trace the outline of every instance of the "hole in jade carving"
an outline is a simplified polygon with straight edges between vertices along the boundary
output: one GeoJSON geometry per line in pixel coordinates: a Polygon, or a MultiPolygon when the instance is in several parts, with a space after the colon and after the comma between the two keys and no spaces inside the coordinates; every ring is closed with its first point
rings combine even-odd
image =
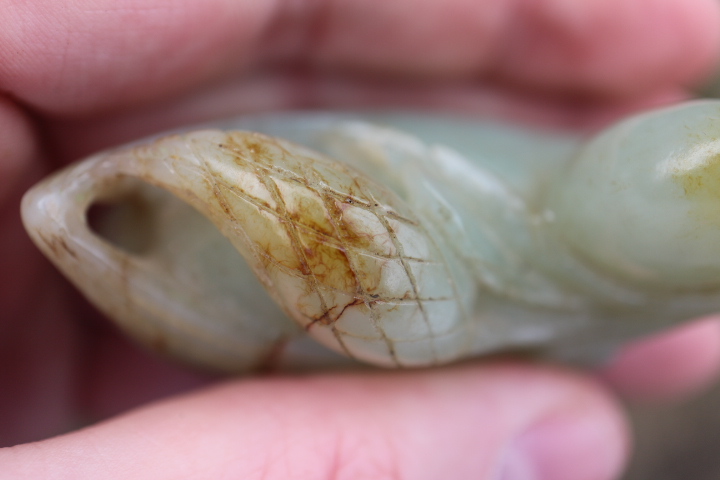
{"type": "Polygon", "coordinates": [[[109,194],[96,199],[86,213],[87,222],[94,233],[135,259],[136,275],[141,273],[158,288],[167,292],[168,303],[183,304],[185,308],[198,311],[197,318],[202,318],[204,322],[216,323],[219,332],[226,332],[227,325],[235,325],[248,335],[251,330],[255,336],[274,335],[278,328],[285,330],[295,328],[284,326],[288,321],[257,279],[247,262],[213,223],[191,206],[171,193],[135,178],[126,177],[116,180],[109,194]],[[251,329],[247,324],[255,319],[264,321],[251,329]]]}
{"type": "Polygon", "coordinates": [[[162,217],[166,217],[171,213],[167,206],[172,203],[181,204],[179,200],[173,198],[170,193],[132,178],[123,178],[110,194],[98,199],[91,205],[86,213],[87,222],[91,230],[105,240],[128,253],[138,255],[146,254],[151,251],[158,240],[158,227],[164,222],[162,217]]]}
{"type": "Polygon", "coordinates": [[[148,250],[151,240],[149,233],[152,228],[152,223],[141,204],[133,198],[111,202],[106,201],[95,203],[87,211],[87,221],[92,231],[115,246],[132,254],[141,255],[148,250]]]}

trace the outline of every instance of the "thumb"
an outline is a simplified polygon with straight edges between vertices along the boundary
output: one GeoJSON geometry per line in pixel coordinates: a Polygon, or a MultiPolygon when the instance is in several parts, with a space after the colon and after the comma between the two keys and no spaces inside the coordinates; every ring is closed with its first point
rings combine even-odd
{"type": "Polygon", "coordinates": [[[363,373],[234,381],[209,389],[153,404],[100,424],[56,438],[0,451],[0,479],[174,479],[178,478],[309,479],[499,479],[610,480],[618,474],[626,457],[627,439],[624,421],[614,401],[592,380],[566,372],[518,365],[472,365],[431,371],[363,373]]]}

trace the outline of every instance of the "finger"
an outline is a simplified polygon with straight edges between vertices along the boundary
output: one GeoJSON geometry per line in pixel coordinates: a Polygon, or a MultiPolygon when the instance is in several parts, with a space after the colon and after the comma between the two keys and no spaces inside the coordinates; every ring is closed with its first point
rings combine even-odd
{"type": "Polygon", "coordinates": [[[475,84],[427,85],[395,85],[359,80],[332,78],[308,79],[298,86],[295,80],[276,75],[260,75],[242,81],[234,82],[195,92],[176,101],[136,109],[116,115],[45,122],[44,132],[53,148],[53,160],[60,165],[100,150],[165,130],[254,112],[306,109],[345,109],[362,111],[371,108],[385,109],[392,108],[409,111],[423,110],[487,118],[492,122],[526,126],[532,128],[594,131],[629,114],[678,102],[687,98],[687,94],[677,90],[660,92],[630,101],[626,100],[593,102],[564,101],[530,93],[526,94],[496,86],[480,88],[475,84]]]}
{"type": "Polygon", "coordinates": [[[23,230],[20,219],[19,204],[21,195],[41,174],[35,136],[29,122],[20,109],[7,99],[0,97],[0,445],[44,437],[66,429],[71,400],[68,394],[74,383],[70,374],[73,346],[66,312],[61,311],[64,305],[56,289],[58,277],[48,272],[48,267],[23,230]]]}
{"type": "Polygon", "coordinates": [[[30,445],[0,451],[0,478],[131,478],[135,479],[194,478],[252,478],[276,479],[352,478],[465,479],[529,478],[563,480],[598,480],[615,478],[625,458],[627,442],[624,422],[614,402],[592,382],[564,373],[511,366],[457,368],[425,372],[254,380],[234,383],[149,406],[116,419],[71,434],[30,445]]]}
{"type": "Polygon", "coordinates": [[[691,83],[710,73],[709,67],[716,63],[720,44],[720,5],[713,0],[682,2],[671,0],[615,1],[594,0],[589,2],[519,2],[519,11],[511,33],[504,37],[505,48],[498,57],[497,70],[502,79],[512,80],[517,79],[525,83],[568,91],[635,94],[639,92],[656,90],[658,86],[691,83]]]}
{"type": "Polygon", "coordinates": [[[38,109],[57,114],[74,114],[124,108],[162,98],[170,98],[211,81],[263,66],[324,73],[352,72],[391,78],[489,78],[563,92],[599,94],[638,93],[695,80],[710,68],[720,44],[719,7],[711,0],[638,0],[630,3],[623,0],[508,2],[501,0],[425,0],[292,2],[261,2],[225,0],[144,1],[81,0],[73,2],[5,0],[0,28],[0,87],[38,109]]]}
{"type": "Polygon", "coordinates": [[[627,346],[601,371],[601,376],[623,395],[636,400],[667,400],[695,393],[717,377],[720,366],[720,324],[717,318],[711,318],[672,330],[627,346]]]}
{"type": "Polygon", "coordinates": [[[45,265],[24,232],[21,224],[19,210],[19,201],[22,194],[40,175],[38,152],[35,147],[35,139],[28,121],[20,111],[7,99],[0,98],[0,266],[0,308],[3,312],[0,316],[0,343],[9,337],[3,327],[11,323],[14,318],[33,301],[28,295],[39,282],[39,271],[45,265]]]}
{"type": "Polygon", "coordinates": [[[75,410],[72,389],[76,386],[72,371],[76,366],[76,334],[67,306],[63,284],[26,235],[20,222],[19,207],[21,194],[40,176],[29,129],[19,114],[0,99],[0,211],[0,445],[46,437],[66,430],[75,410]]]}
{"type": "Polygon", "coordinates": [[[13,102],[0,96],[0,180],[0,207],[11,196],[17,193],[19,188],[25,187],[24,183],[33,173],[33,162],[37,162],[39,153],[36,148],[36,139],[29,121],[25,115],[13,102]]]}

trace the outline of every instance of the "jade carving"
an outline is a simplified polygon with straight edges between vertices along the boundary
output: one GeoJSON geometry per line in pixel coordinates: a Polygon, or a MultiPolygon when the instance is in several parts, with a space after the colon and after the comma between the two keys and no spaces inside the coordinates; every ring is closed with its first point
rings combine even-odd
{"type": "Polygon", "coordinates": [[[406,114],[298,113],[245,117],[151,138],[94,155],[53,175],[28,191],[21,206],[25,225],[34,242],[91,301],[129,333],[150,346],[191,363],[234,373],[272,368],[314,368],[362,363],[388,367],[433,366],[475,356],[511,351],[576,362],[597,361],[622,342],[720,309],[720,100],[684,104],[627,118],[592,138],[452,118],[406,114]]]}

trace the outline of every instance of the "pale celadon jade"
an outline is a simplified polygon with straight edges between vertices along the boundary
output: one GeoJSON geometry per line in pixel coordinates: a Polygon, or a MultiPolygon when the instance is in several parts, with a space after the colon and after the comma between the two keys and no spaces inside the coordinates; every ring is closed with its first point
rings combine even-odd
{"type": "Polygon", "coordinates": [[[362,362],[387,367],[431,366],[498,352],[518,352],[571,361],[595,361],[623,342],[720,309],[720,101],[701,101],[649,112],[624,120],[591,139],[482,122],[412,114],[288,113],[239,118],[156,137],[97,154],[51,176],[26,193],[22,208],[25,225],[34,242],[89,299],[128,332],[150,346],[197,365],[233,372],[280,368],[302,369],[362,362]],[[88,209],[103,202],[117,205],[90,223],[88,209]]]}

